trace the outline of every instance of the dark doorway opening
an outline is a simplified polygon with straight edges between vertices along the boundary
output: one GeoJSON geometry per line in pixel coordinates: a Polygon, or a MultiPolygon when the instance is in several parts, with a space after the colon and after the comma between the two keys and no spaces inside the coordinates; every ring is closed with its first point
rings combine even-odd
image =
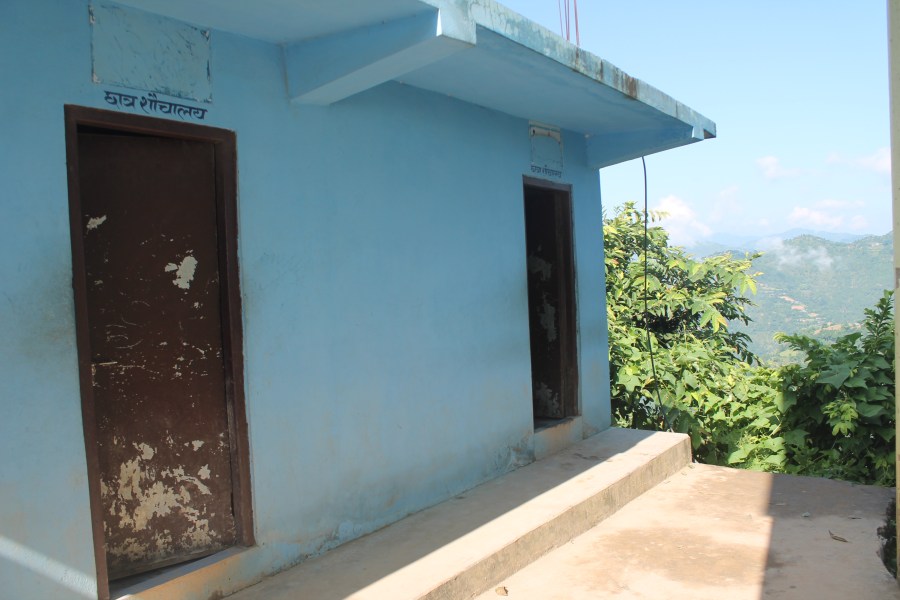
{"type": "Polygon", "coordinates": [[[206,556],[232,546],[252,544],[247,427],[244,406],[237,259],[235,134],[224,130],[77,107],[66,107],[66,132],[78,352],[94,538],[100,598],[109,597],[109,581],[206,556]]]}
{"type": "Polygon", "coordinates": [[[576,332],[574,258],[572,232],[571,188],[525,177],[524,186],[530,342],[534,417],[535,429],[578,414],[578,382],[576,332]]]}

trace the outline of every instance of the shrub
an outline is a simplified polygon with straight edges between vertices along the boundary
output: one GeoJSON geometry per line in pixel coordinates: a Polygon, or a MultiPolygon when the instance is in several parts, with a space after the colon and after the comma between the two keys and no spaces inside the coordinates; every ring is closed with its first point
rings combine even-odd
{"type": "Polygon", "coordinates": [[[894,485],[894,323],[890,291],[871,309],[867,310],[863,330],[826,343],[801,335],[781,335],[778,339],[803,358],[802,363],[775,369],[760,366],[748,348],[749,337],[728,327],[734,321],[749,323],[745,310],[752,304],[746,293],[755,292],[758,273],[750,272],[756,254],[737,259],[728,254],[696,260],[677,247],[669,246],[667,233],[658,226],[649,227],[645,238],[643,216],[630,202],[604,223],[606,284],[613,418],[619,426],[649,429],[669,429],[690,434],[695,457],[702,462],[771,471],[838,478],[881,485],[894,485]]]}
{"type": "Polygon", "coordinates": [[[804,364],[787,365],[779,370],[783,392],[781,408],[784,414],[783,429],[792,434],[785,438],[788,461],[786,472],[845,479],[863,483],[890,486],[895,485],[895,428],[894,327],[892,293],[886,290],[873,309],[866,309],[863,331],[842,336],[829,345],[802,335],[779,335],[777,339],[805,355],[804,364]]]}

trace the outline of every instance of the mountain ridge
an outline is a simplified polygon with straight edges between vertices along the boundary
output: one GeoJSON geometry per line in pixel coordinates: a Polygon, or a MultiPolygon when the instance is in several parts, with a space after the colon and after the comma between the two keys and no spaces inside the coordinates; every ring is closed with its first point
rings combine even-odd
{"type": "Polygon", "coordinates": [[[757,294],[750,299],[756,304],[746,311],[752,320],[751,325],[733,324],[735,328],[748,334],[753,340],[751,348],[763,361],[778,363],[792,362],[794,358],[783,346],[774,341],[775,333],[800,333],[824,340],[830,340],[859,328],[865,309],[873,306],[885,290],[893,288],[893,234],[859,236],[851,241],[830,240],[808,233],[802,234],[772,243],[767,250],[754,247],[725,250],[735,254],[763,252],[753,263],[752,272],[762,272],[757,279],[757,294]]]}
{"type": "MultiPolygon", "coordinates": [[[[687,252],[698,258],[726,252],[748,252],[765,251],[777,246],[784,241],[804,236],[811,236],[827,241],[841,243],[851,243],[867,237],[884,237],[873,234],[858,234],[842,232],[829,232],[798,228],[794,228],[780,233],[762,236],[755,235],[723,234],[714,235],[706,239],[683,247],[687,252]]],[[[891,235],[890,231],[883,235],[891,235]]]]}

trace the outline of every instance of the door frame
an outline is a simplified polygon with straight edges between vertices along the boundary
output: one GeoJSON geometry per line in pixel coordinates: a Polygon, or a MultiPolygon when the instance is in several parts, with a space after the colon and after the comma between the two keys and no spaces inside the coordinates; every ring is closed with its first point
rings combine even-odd
{"type": "Polygon", "coordinates": [[[523,212],[527,210],[524,199],[525,191],[531,188],[554,193],[557,222],[557,254],[563,258],[564,265],[561,273],[559,290],[560,302],[559,329],[561,358],[564,365],[562,372],[561,391],[563,411],[560,421],[581,415],[578,339],[579,335],[577,305],[577,290],[576,263],[573,218],[573,185],[555,182],[523,175],[523,212]]]}
{"type": "Polygon", "coordinates": [[[219,261],[222,342],[225,374],[225,394],[229,436],[231,441],[232,497],[236,534],[236,545],[249,546],[255,545],[251,497],[248,429],[244,391],[243,346],[238,260],[236,136],[234,132],[224,129],[70,105],[64,105],[71,249],[72,253],[76,340],[94,550],[99,599],[109,599],[109,584],[105,550],[101,504],[99,466],[87,304],[87,289],[81,211],[81,194],[79,178],[78,139],[80,128],[86,127],[210,143],[214,149],[215,169],[216,226],[219,261]]]}

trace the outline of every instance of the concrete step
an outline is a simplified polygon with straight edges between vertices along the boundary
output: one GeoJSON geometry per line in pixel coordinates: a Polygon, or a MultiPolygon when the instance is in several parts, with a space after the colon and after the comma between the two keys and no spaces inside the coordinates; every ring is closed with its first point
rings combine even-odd
{"type": "Polygon", "coordinates": [[[484,484],[446,502],[410,516],[394,524],[267,579],[230,597],[234,600],[426,599],[431,600],[470,598],[516,572],[548,552],[589,529],[691,462],[690,443],[686,435],[611,428],[560,452],[484,484]]]}

